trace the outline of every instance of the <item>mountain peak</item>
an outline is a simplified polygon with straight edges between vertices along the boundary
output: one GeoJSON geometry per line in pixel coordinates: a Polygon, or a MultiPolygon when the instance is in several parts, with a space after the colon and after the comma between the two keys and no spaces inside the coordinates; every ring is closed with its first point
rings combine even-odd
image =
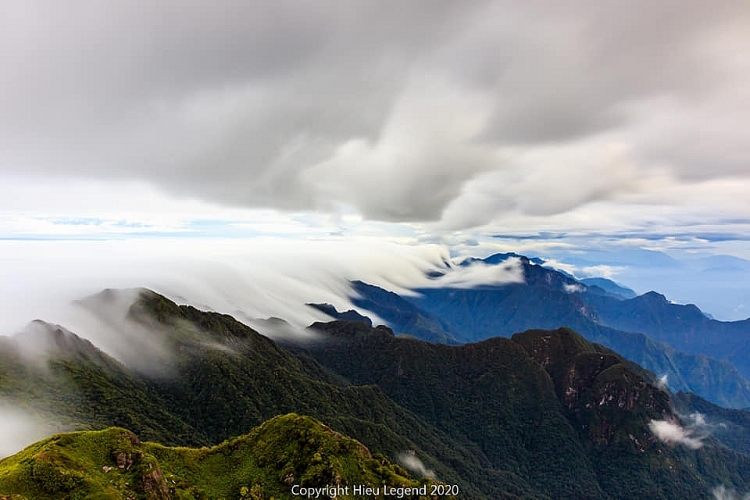
{"type": "Polygon", "coordinates": [[[652,290],[645,293],[640,296],[641,299],[650,301],[654,302],[665,303],[669,303],[665,295],[652,290]]]}
{"type": "Polygon", "coordinates": [[[315,322],[309,328],[316,331],[322,332],[331,337],[338,338],[353,338],[362,336],[377,335],[381,335],[391,337],[395,336],[393,330],[384,325],[373,326],[361,321],[338,320],[329,322],[315,322]]]}
{"type": "Polygon", "coordinates": [[[679,420],[672,410],[668,394],[655,387],[641,375],[639,367],[625,360],[615,352],[587,341],[577,333],[567,328],[561,328],[553,331],[531,330],[514,335],[512,340],[522,345],[532,358],[542,365],[552,378],[557,396],[569,412],[569,417],[578,428],[586,430],[589,438],[599,446],[615,443],[644,453],[654,443],[647,424],[652,420],[679,420]]]}
{"type": "Polygon", "coordinates": [[[357,311],[353,309],[350,309],[346,311],[338,311],[332,304],[326,303],[307,303],[306,305],[320,311],[334,319],[350,321],[358,321],[366,324],[369,326],[373,326],[372,320],[368,317],[361,314],[357,311]]]}
{"type": "Polygon", "coordinates": [[[630,299],[637,296],[636,292],[629,288],[623,286],[609,279],[600,277],[594,277],[590,278],[585,278],[578,281],[587,286],[587,291],[593,291],[597,288],[601,290],[603,293],[611,295],[621,299],[630,299]]]}
{"type": "Polygon", "coordinates": [[[246,434],[209,448],[172,448],[140,440],[134,433],[122,428],[112,427],[103,430],[56,434],[0,462],[0,497],[27,498],[147,498],[151,499],[194,498],[288,498],[290,490],[315,491],[315,495],[351,497],[354,484],[378,489],[385,483],[402,485],[417,493],[420,486],[427,492],[432,480],[416,481],[403,469],[379,455],[374,456],[358,441],[333,430],[312,417],[286,413],[268,420],[246,434]]]}
{"type": "Polygon", "coordinates": [[[496,253],[482,259],[466,259],[469,261],[481,261],[487,264],[498,264],[503,262],[510,258],[515,258],[520,259],[523,264],[533,264],[540,265],[544,263],[544,260],[537,257],[532,257],[530,258],[524,255],[519,254],[515,252],[506,252],[504,253],[496,253]]]}
{"type": "Polygon", "coordinates": [[[36,319],[29,323],[23,330],[12,337],[18,347],[20,355],[26,359],[39,361],[51,358],[69,358],[74,357],[94,361],[103,361],[106,355],[89,341],[83,338],[61,326],[36,319]]]}

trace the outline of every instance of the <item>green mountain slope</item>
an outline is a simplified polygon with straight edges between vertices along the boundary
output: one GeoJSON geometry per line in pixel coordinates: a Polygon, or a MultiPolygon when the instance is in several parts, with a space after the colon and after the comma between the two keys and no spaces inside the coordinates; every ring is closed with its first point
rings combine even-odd
{"type": "Polygon", "coordinates": [[[715,442],[696,451],[660,443],[648,428],[651,421],[679,422],[667,394],[649,383],[646,372],[608,349],[592,344],[570,329],[528,331],[508,339],[498,338],[462,346],[435,345],[409,338],[397,337],[386,329],[370,329],[362,323],[335,322],[313,326],[328,335],[329,340],[307,347],[307,352],[323,364],[358,384],[376,383],[391,399],[415,412],[456,439],[477,443],[495,468],[511,471],[530,484],[542,489],[552,498],[709,498],[710,485],[722,483],[742,488],[750,487],[743,475],[750,472],[750,457],[733,452],[715,442]],[[731,472],[723,468],[725,463],[734,464],[731,472]]]}
{"type": "MultiPolygon", "coordinates": [[[[143,291],[136,302],[122,311],[123,338],[128,341],[138,331],[138,341],[154,346],[159,355],[154,358],[146,350],[136,368],[125,366],[65,329],[38,322],[34,330],[0,343],[0,398],[75,428],[105,428],[113,425],[133,430],[145,440],[183,446],[209,446],[242,434],[276,415],[289,413],[308,414],[393,460],[408,449],[443,482],[458,485],[464,499],[542,499],[711,498],[710,489],[720,484],[743,490],[750,490],[750,458],[708,438],[700,450],[658,441],[648,429],[653,420],[681,424],[666,394],[652,387],[648,373],[610,351],[590,343],[570,330],[527,332],[512,339],[496,338],[473,344],[451,346],[395,336],[389,329],[360,322],[320,323],[300,344],[275,342],[228,316],[179,305],[153,292],[143,291]],[[28,354],[29,345],[42,346],[41,353],[28,354]],[[149,359],[157,359],[163,363],[148,371],[149,359]]],[[[149,450],[165,471],[164,458],[149,450]]],[[[96,299],[110,301],[113,291],[96,299]]],[[[176,477],[187,478],[187,472],[175,471],[176,477]]]]}
{"type": "Polygon", "coordinates": [[[696,424],[702,431],[706,432],[730,448],[750,455],[750,411],[746,409],[742,410],[722,408],[707,401],[694,394],[679,392],[673,398],[676,410],[696,424]]]}
{"type": "Polygon", "coordinates": [[[398,337],[386,328],[371,329],[361,323],[333,322],[313,326],[329,335],[329,340],[310,347],[308,352],[319,361],[357,384],[376,384],[395,401],[418,414],[459,442],[469,442],[478,447],[492,469],[512,474],[516,482],[534,485],[552,498],[603,498],[574,430],[562,414],[549,377],[518,345],[507,339],[493,339],[484,343],[455,347],[398,337]]]}
{"type": "Polygon", "coordinates": [[[59,434],[30,446],[20,453],[0,461],[0,494],[40,500],[70,498],[125,499],[284,499],[299,498],[302,488],[332,491],[337,498],[358,498],[354,487],[388,488],[412,488],[415,493],[403,498],[428,498],[417,493],[421,490],[431,491],[432,480],[413,480],[404,469],[377,455],[373,456],[362,444],[330,429],[313,418],[290,414],[271,419],[243,436],[231,439],[211,448],[177,448],[141,441],[134,433],[120,428],[59,434]]]}
{"type": "Polygon", "coordinates": [[[444,481],[460,484],[462,491],[476,499],[500,497],[510,491],[526,493],[535,491],[531,486],[496,480],[493,471],[471,443],[457,442],[412,412],[396,404],[376,386],[352,386],[310,358],[290,352],[227,315],[203,312],[188,306],[178,306],[160,295],[145,291],[126,313],[135,327],[148,328],[171,355],[167,369],[158,369],[152,375],[128,368],[100,351],[93,345],[60,327],[39,323],[43,327],[34,331],[34,341],[47,345],[44,356],[29,364],[19,353],[26,338],[5,339],[0,354],[0,398],[67,429],[97,429],[114,425],[131,429],[144,439],[172,445],[200,446],[213,444],[243,433],[276,415],[293,412],[308,414],[357,439],[370,448],[393,458],[406,450],[411,450],[444,481]],[[473,475],[467,477],[463,472],[471,470],[473,475]]]}
{"type": "Polygon", "coordinates": [[[149,383],[87,341],[61,327],[36,321],[26,331],[12,338],[0,337],[0,394],[3,400],[51,422],[57,430],[102,428],[114,425],[132,429],[145,439],[158,440],[171,444],[184,443],[207,445],[211,442],[205,434],[168,411],[166,402],[149,383]]]}

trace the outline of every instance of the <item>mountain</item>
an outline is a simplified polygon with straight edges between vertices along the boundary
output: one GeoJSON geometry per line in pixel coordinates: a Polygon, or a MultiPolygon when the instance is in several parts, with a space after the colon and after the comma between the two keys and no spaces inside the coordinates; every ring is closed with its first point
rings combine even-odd
{"type": "Polygon", "coordinates": [[[86,431],[56,435],[30,446],[20,453],[0,461],[0,494],[19,499],[101,498],[106,499],[140,498],[157,500],[197,498],[282,499],[300,498],[299,491],[328,495],[330,491],[339,498],[356,498],[354,487],[383,488],[384,484],[401,492],[410,491],[403,498],[418,499],[420,490],[431,491],[435,483],[428,479],[421,481],[413,480],[402,467],[391,463],[381,455],[374,455],[360,443],[333,430],[311,417],[289,414],[271,419],[248,433],[209,448],[175,448],[142,441],[133,432],[115,427],[97,431],[86,431]]]}
{"type": "Polygon", "coordinates": [[[611,280],[604,278],[597,277],[593,278],[586,278],[579,280],[582,284],[586,285],[587,292],[598,289],[602,289],[605,293],[613,295],[621,299],[629,299],[637,296],[636,292],[629,288],[622,286],[611,280]]]}
{"type": "Polygon", "coordinates": [[[473,448],[485,471],[465,471],[474,482],[479,474],[496,476],[494,481],[514,485],[527,485],[543,488],[544,494],[559,498],[596,498],[601,492],[587,464],[573,430],[560,412],[548,376],[526,354],[521,347],[506,339],[494,339],[483,344],[460,346],[446,346],[396,336],[386,328],[372,329],[360,323],[338,322],[315,324],[312,328],[325,334],[325,340],[306,347],[306,353],[356,385],[375,384],[397,403],[418,414],[456,440],[473,448]],[[557,453],[560,442],[564,443],[566,454],[557,453]],[[559,471],[558,477],[551,471],[559,471]]]}
{"type": "Polygon", "coordinates": [[[692,422],[702,432],[707,433],[730,448],[746,454],[750,454],[750,410],[728,409],[717,406],[692,393],[679,392],[673,396],[675,410],[692,422]]]}
{"type": "Polygon", "coordinates": [[[478,262],[494,265],[502,263],[511,258],[524,259],[533,264],[539,265],[543,265],[545,261],[542,259],[534,257],[530,258],[514,252],[509,252],[505,253],[497,253],[485,258],[476,258],[470,257],[461,261],[460,266],[469,266],[478,262]]]}
{"type": "Polygon", "coordinates": [[[307,305],[316,309],[324,313],[333,318],[348,321],[361,321],[369,326],[373,326],[372,320],[369,317],[362,315],[353,309],[340,312],[332,305],[327,303],[317,304],[319,303],[308,303],[307,305]]]}
{"type": "MultiPolygon", "coordinates": [[[[677,391],[693,392],[720,405],[738,408],[750,406],[750,380],[731,362],[746,355],[746,350],[736,346],[736,342],[750,335],[750,325],[745,322],[726,323],[714,322],[698,311],[682,317],[697,331],[705,325],[722,325],[736,334],[735,352],[729,362],[718,351],[713,355],[695,347],[689,351],[669,343],[668,333],[676,321],[657,321],[640,310],[638,304],[648,303],[648,298],[626,300],[621,296],[597,286],[586,285],[574,278],[515,254],[499,254],[480,261],[485,263],[502,264],[509,257],[517,258],[523,268],[525,282],[467,288],[444,287],[416,289],[414,295],[402,296],[359,281],[352,282],[352,302],[365,313],[370,312],[384,319],[398,333],[407,334],[433,342],[442,339],[447,343],[473,342],[497,336],[509,337],[515,333],[533,328],[552,329],[567,325],[591,341],[603,344],[661,376],[666,375],[670,389],[677,391]],[[643,324],[624,324],[618,321],[645,316],[643,324]]],[[[465,261],[465,265],[481,260],[465,261]]],[[[674,306],[673,311],[686,306],[674,306]]]]}
{"type": "MultiPolygon", "coordinates": [[[[307,415],[360,442],[372,452],[396,461],[406,452],[447,485],[456,485],[467,499],[549,499],[711,498],[711,488],[720,485],[750,491],[750,456],[731,449],[711,437],[691,439],[689,422],[674,411],[668,394],[655,386],[649,373],[606,348],[591,343],[570,329],[533,330],[514,336],[461,345],[434,344],[402,336],[383,326],[372,328],[362,321],[319,323],[305,334],[274,341],[227,315],[180,305],[152,292],[140,290],[133,303],[117,314],[107,304],[123,302],[111,291],[86,302],[112,314],[124,344],[149,345],[136,365],[123,364],[63,327],[41,323],[1,344],[0,398],[74,429],[128,428],[143,439],[171,446],[211,446],[242,434],[280,414],[307,415]],[[163,363],[149,372],[149,359],[163,363]]],[[[145,447],[151,469],[176,475],[174,485],[212,489],[215,474],[225,491],[253,485],[224,477],[225,463],[240,459],[229,446],[220,453],[231,461],[213,455],[181,466],[179,452],[145,447]]],[[[98,463],[74,455],[41,467],[40,476],[73,488],[102,484],[86,475],[98,463]]],[[[290,450],[290,457],[303,451],[293,446],[300,439],[288,436],[253,455],[284,469],[274,452],[290,450]]],[[[26,455],[5,470],[20,475],[34,457],[26,455]]],[[[123,480],[136,489],[142,475],[123,480]]],[[[107,441],[98,449],[111,460],[107,441]]],[[[155,477],[150,491],[162,491],[155,477]]],[[[135,497],[148,498],[144,488],[135,497]]]]}
{"type": "MultiPolygon", "coordinates": [[[[190,306],[181,306],[153,292],[141,290],[135,303],[122,313],[129,323],[120,333],[124,338],[137,331],[142,342],[155,346],[164,365],[148,373],[140,361],[136,370],[120,363],[66,329],[51,324],[34,334],[33,342],[26,338],[28,331],[5,341],[0,352],[0,399],[48,421],[59,422],[60,429],[97,429],[114,426],[131,429],[144,439],[175,446],[206,446],[244,433],[275,415],[296,412],[318,418],[338,431],[354,437],[369,448],[393,458],[409,449],[444,481],[461,486],[461,491],[473,498],[500,498],[508,492],[503,484],[497,483],[491,470],[486,475],[472,445],[455,441],[420,417],[393,402],[376,386],[353,386],[308,357],[287,350],[228,315],[200,311],[190,306]],[[40,334],[69,339],[65,344],[45,339],[40,344],[54,346],[34,354],[33,363],[19,354],[25,346],[38,343],[40,334]],[[463,479],[468,470],[478,471],[474,482],[463,479]],[[144,340],[144,331],[154,337],[144,340]],[[77,345],[76,350],[64,346],[77,345]]],[[[88,303],[114,300],[112,290],[95,298],[88,303]]],[[[534,492],[533,488],[512,486],[512,491],[534,492]]],[[[150,353],[143,351],[142,358],[149,359],[150,353]]]]}
{"type": "MultiPolygon", "coordinates": [[[[497,338],[461,346],[437,345],[394,335],[386,329],[370,329],[361,323],[339,322],[312,325],[327,335],[327,341],[306,346],[305,351],[321,363],[357,384],[377,384],[387,395],[458,440],[475,442],[492,467],[511,471],[522,482],[535,485],[552,498],[709,498],[698,493],[704,486],[726,481],[721,475],[698,476],[696,464],[710,462],[750,465],[748,457],[730,450],[713,441],[701,449],[691,450],[661,444],[648,429],[655,422],[679,422],[667,394],[649,383],[645,372],[606,348],[590,343],[569,329],[527,331],[509,339],[497,338]]],[[[732,480],[744,484],[743,472],[732,473],[732,480]]]]}
{"type": "MultiPolygon", "coordinates": [[[[351,298],[353,304],[366,310],[376,312],[379,317],[398,328],[400,332],[405,333],[430,342],[437,342],[449,344],[456,344],[461,343],[454,335],[448,332],[446,326],[435,314],[422,310],[411,302],[395,293],[360,281],[353,281],[352,285],[354,294],[351,298]]],[[[332,316],[338,319],[346,319],[339,316],[332,316]]]]}
{"type": "Polygon", "coordinates": [[[704,314],[694,304],[684,305],[671,303],[661,294],[652,291],[628,300],[614,300],[609,297],[589,296],[585,299],[595,308],[601,321],[615,328],[630,331],[642,332],[657,340],[665,342],[684,352],[692,354],[704,354],[715,358],[728,360],[746,377],[750,377],[750,354],[746,347],[750,338],[750,319],[739,321],[727,322],[711,319],[704,314]]]}
{"type": "Polygon", "coordinates": [[[149,439],[159,439],[169,443],[208,444],[209,440],[207,436],[168,410],[166,402],[149,382],[97,348],[93,344],[62,327],[37,320],[21,333],[9,338],[0,336],[0,399],[37,415],[43,420],[56,423],[51,428],[56,431],[75,428],[100,428],[116,425],[135,429],[149,439]]]}

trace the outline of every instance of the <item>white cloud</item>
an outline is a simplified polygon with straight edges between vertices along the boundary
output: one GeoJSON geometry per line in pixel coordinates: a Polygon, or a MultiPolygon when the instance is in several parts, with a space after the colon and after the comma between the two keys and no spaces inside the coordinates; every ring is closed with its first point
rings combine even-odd
{"type": "Polygon", "coordinates": [[[567,293],[577,293],[585,291],[585,287],[579,284],[570,284],[564,283],[563,286],[563,290],[567,293]]]}
{"type": "Polygon", "coordinates": [[[715,500],[750,500],[750,494],[742,495],[738,493],[733,489],[727,489],[723,484],[712,489],[711,492],[715,500]]]}
{"type": "Polygon", "coordinates": [[[544,259],[544,266],[553,269],[575,276],[577,269],[575,265],[569,264],[553,259],[544,259]]]}
{"type": "Polygon", "coordinates": [[[703,427],[707,425],[707,422],[705,418],[705,415],[700,413],[701,412],[694,412],[689,415],[690,420],[692,421],[694,426],[703,427]]]}
{"type": "Polygon", "coordinates": [[[696,437],[693,431],[689,429],[685,429],[678,424],[669,421],[661,420],[653,420],[647,424],[652,433],[661,441],[668,444],[680,444],[685,446],[690,449],[700,449],[703,445],[701,436],[696,437]]]}
{"type": "Polygon", "coordinates": [[[524,282],[523,268],[518,258],[510,258],[501,264],[495,265],[490,265],[482,263],[474,263],[467,266],[452,266],[440,271],[443,274],[421,285],[422,288],[438,288],[442,287],[469,288],[484,285],[499,285],[524,282]]]}
{"type": "MultiPolygon", "coordinates": [[[[310,302],[329,302],[341,310],[355,308],[349,299],[350,289],[349,280],[358,279],[399,292],[406,292],[410,288],[434,285],[425,273],[439,271],[448,272],[446,282],[458,284],[519,280],[518,268],[512,267],[477,268],[464,270],[453,265],[447,248],[435,245],[410,246],[384,242],[376,238],[351,241],[315,240],[258,237],[251,239],[184,238],[139,239],[92,241],[0,241],[0,292],[4,298],[0,306],[0,332],[8,334],[18,331],[28,322],[37,318],[62,325],[85,337],[97,340],[97,333],[107,330],[72,305],[72,301],[94,294],[105,288],[151,288],[181,302],[234,315],[241,320],[274,316],[287,320],[295,327],[303,327],[326,317],[303,304],[310,302]]],[[[115,354],[118,346],[112,345],[106,350],[115,354]]],[[[101,339],[94,343],[109,345],[101,339]]]]}
{"type": "Polygon", "coordinates": [[[613,279],[617,274],[623,270],[622,268],[616,266],[604,265],[595,265],[593,266],[585,266],[580,269],[579,274],[583,277],[601,277],[609,279],[613,279]]]}
{"type": "Polygon", "coordinates": [[[419,476],[434,479],[435,475],[434,471],[426,468],[422,461],[412,452],[403,452],[398,455],[397,459],[400,464],[413,473],[419,476]]]}

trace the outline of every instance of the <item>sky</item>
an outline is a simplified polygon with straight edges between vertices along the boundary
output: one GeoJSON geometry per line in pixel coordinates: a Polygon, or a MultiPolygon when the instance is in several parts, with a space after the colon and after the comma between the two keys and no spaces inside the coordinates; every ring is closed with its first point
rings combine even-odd
{"type": "MultiPolygon", "coordinates": [[[[28,304],[54,276],[57,288],[114,278],[117,252],[136,251],[147,256],[180,247],[182,256],[212,261],[243,254],[220,249],[278,244],[318,255],[320,242],[341,243],[332,253],[354,265],[360,249],[382,249],[382,266],[391,265],[394,245],[418,247],[422,268],[434,266],[436,254],[484,256],[497,251],[514,251],[550,259],[580,275],[605,275],[641,292],[656,289],[678,302],[693,302],[721,320],[750,317],[750,312],[750,172],[750,5],[745,1],[456,1],[231,1],[5,2],[0,7],[0,257],[4,294],[22,286],[28,304]],[[123,244],[116,253],[106,241],[123,244]]],[[[155,260],[131,275],[130,283],[155,272],[155,260]]]]}

